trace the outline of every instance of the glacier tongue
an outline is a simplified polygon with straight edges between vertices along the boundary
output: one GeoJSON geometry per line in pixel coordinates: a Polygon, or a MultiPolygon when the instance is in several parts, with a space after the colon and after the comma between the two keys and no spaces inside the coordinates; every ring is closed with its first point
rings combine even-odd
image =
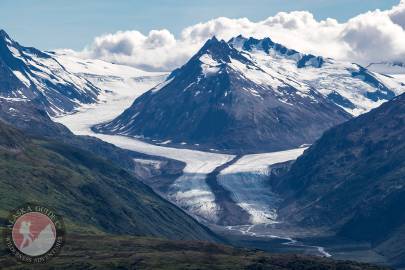
{"type": "Polygon", "coordinates": [[[168,199],[187,211],[200,220],[210,223],[216,223],[219,219],[218,213],[220,209],[218,205],[215,202],[215,197],[206,182],[206,178],[207,174],[201,173],[185,173],[176,180],[170,188],[168,194],[166,195],[168,199]]]}
{"type": "Polygon", "coordinates": [[[271,165],[288,161],[294,160],[304,152],[306,148],[299,148],[290,150],[270,153],[246,155],[241,158],[236,162],[222,171],[218,177],[220,184],[232,193],[233,200],[241,207],[251,215],[250,222],[254,224],[270,223],[277,222],[277,214],[276,210],[278,202],[277,196],[271,190],[269,180],[269,175],[271,171],[271,165]]]}
{"type": "MultiPolygon", "coordinates": [[[[219,218],[218,214],[220,210],[215,201],[215,196],[206,182],[206,176],[219,166],[231,160],[236,156],[232,155],[173,148],[149,144],[137,139],[121,136],[97,134],[91,131],[91,126],[111,119],[128,107],[135,98],[162,81],[165,74],[143,73],[125,66],[115,65],[103,62],[88,60],[89,61],[59,55],[58,60],[66,66],[69,71],[79,73],[85,76],[101,89],[111,91],[103,95],[104,102],[84,107],[76,113],[55,118],[54,120],[65,125],[77,135],[87,135],[94,136],[123,148],[148,154],[167,157],[185,162],[184,174],[176,180],[169,188],[166,197],[200,220],[210,223],[216,223],[219,218]],[[101,64],[107,68],[99,68],[101,64]]],[[[222,171],[218,178],[220,184],[232,193],[237,204],[251,215],[251,223],[273,222],[276,215],[272,206],[277,200],[268,188],[267,178],[268,174],[268,166],[275,163],[295,159],[305,149],[301,148],[295,150],[273,153],[249,155],[243,157],[234,164],[222,171]],[[263,189],[259,194],[259,189],[263,189]]]]}

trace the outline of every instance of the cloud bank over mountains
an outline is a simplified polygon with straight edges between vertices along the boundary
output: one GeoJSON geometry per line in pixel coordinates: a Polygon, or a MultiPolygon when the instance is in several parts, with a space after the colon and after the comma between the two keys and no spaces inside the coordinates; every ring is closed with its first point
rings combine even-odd
{"type": "Polygon", "coordinates": [[[85,58],[98,58],[118,63],[125,64],[148,70],[169,71],[182,65],[198,50],[205,41],[215,35],[219,38],[227,40],[240,34],[245,36],[258,38],[269,37],[274,41],[296,50],[307,53],[365,64],[372,62],[389,61],[405,61],[405,0],[402,0],[399,4],[386,11],[376,10],[361,14],[343,23],[331,18],[319,21],[308,11],[281,12],[262,21],[253,22],[246,18],[236,19],[221,17],[205,22],[196,24],[183,29],[179,37],[175,37],[171,32],[165,29],[161,30],[152,30],[146,35],[138,31],[121,31],[96,37],[93,42],[82,51],[74,53],[85,58]]]}

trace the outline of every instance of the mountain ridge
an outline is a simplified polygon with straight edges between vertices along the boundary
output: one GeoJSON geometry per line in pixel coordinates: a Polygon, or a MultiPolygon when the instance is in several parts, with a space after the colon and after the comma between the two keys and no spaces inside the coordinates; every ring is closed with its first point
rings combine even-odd
{"type": "Polygon", "coordinates": [[[152,89],[134,101],[132,106],[111,122],[95,126],[94,131],[131,136],[137,136],[164,141],[170,140],[180,145],[201,146],[205,149],[216,149],[220,151],[249,152],[282,150],[296,147],[311,142],[320,135],[322,131],[338,123],[349,119],[350,115],[317,92],[310,88],[301,88],[298,84],[281,83],[269,74],[253,61],[224,41],[220,41],[214,37],[208,41],[183,67],[172,72],[165,82],[152,89]]]}
{"type": "Polygon", "coordinates": [[[85,79],[67,71],[52,55],[31,47],[25,47],[10,38],[4,30],[0,30],[0,85],[1,89],[0,94],[3,98],[11,99],[16,99],[37,100],[50,115],[54,116],[63,113],[70,113],[74,111],[84,104],[89,104],[97,102],[101,90],[85,79]]]}

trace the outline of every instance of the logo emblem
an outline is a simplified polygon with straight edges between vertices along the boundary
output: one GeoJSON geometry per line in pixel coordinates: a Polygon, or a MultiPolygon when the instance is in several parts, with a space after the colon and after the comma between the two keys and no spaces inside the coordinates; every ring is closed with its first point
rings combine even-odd
{"type": "Polygon", "coordinates": [[[6,224],[4,232],[4,240],[7,247],[11,253],[13,255],[20,261],[28,263],[42,263],[47,261],[59,253],[64,243],[65,232],[63,219],[52,210],[43,206],[31,204],[27,204],[18,208],[11,212],[6,224]]]}

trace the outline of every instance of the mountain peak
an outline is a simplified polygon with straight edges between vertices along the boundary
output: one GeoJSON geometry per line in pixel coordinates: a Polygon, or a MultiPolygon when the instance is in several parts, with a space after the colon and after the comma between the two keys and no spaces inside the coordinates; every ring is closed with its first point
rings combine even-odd
{"type": "Polygon", "coordinates": [[[12,41],[12,40],[5,30],[1,29],[0,30],[0,41],[3,42],[11,43],[12,41]]]}
{"type": "Polygon", "coordinates": [[[215,42],[219,42],[219,41],[215,35],[209,40],[211,40],[215,42]]]}
{"type": "Polygon", "coordinates": [[[5,30],[1,29],[0,30],[0,36],[4,37],[2,36],[8,36],[8,35],[5,30]]]}
{"type": "Polygon", "coordinates": [[[295,54],[299,54],[299,52],[295,50],[291,49],[288,48],[281,44],[273,42],[271,38],[267,37],[262,39],[258,39],[253,37],[245,38],[241,36],[236,37],[238,38],[232,39],[228,42],[237,48],[248,51],[250,51],[254,50],[254,49],[263,51],[269,54],[271,49],[283,55],[285,55],[290,56],[295,54]]]}
{"type": "Polygon", "coordinates": [[[225,44],[227,45],[227,44],[224,40],[220,40],[215,36],[211,37],[213,38],[208,39],[204,45],[203,46],[201,50],[207,49],[225,44]]]}
{"type": "Polygon", "coordinates": [[[231,57],[233,48],[230,47],[228,43],[223,40],[218,40],[214,35],[212,38],[208,40],[196,55],[197,59],[206,54],[210,55],[213,59],[220,61],[229,62],[231,57]]]}
{"type": "Polygon", "coordinates": [[[0,81],[0,96],[6,97],[21,98],[28,100],[39,100],[49,114],[54,115],[65,112],[70,112],[77,108],[80,104],[79,103],[85,104],[94,103],[97,99],[97,95],[100,90],[91,83],[85,79],[68,72],[57,60],[50,55],[32,47],[26,47],[21,45],[10,37],[4,30],[0,30],[0,63],[2,74],[0,81]]]}
{"type": "Polygon", "coordinates": [[[243,44],[249,39],[245,37],[241,34],[236,37],[232,37],[228,42],[231,46],[239,50],[241,50],[243,48],[243,44]]]}
{"type": "Polygon", "coordinates": [[[237,35],[239,36],[233,37],[227,42],[231,44],[235,41],[245,41],[249,38],[244,37],[242,34],[237,35]]]}

